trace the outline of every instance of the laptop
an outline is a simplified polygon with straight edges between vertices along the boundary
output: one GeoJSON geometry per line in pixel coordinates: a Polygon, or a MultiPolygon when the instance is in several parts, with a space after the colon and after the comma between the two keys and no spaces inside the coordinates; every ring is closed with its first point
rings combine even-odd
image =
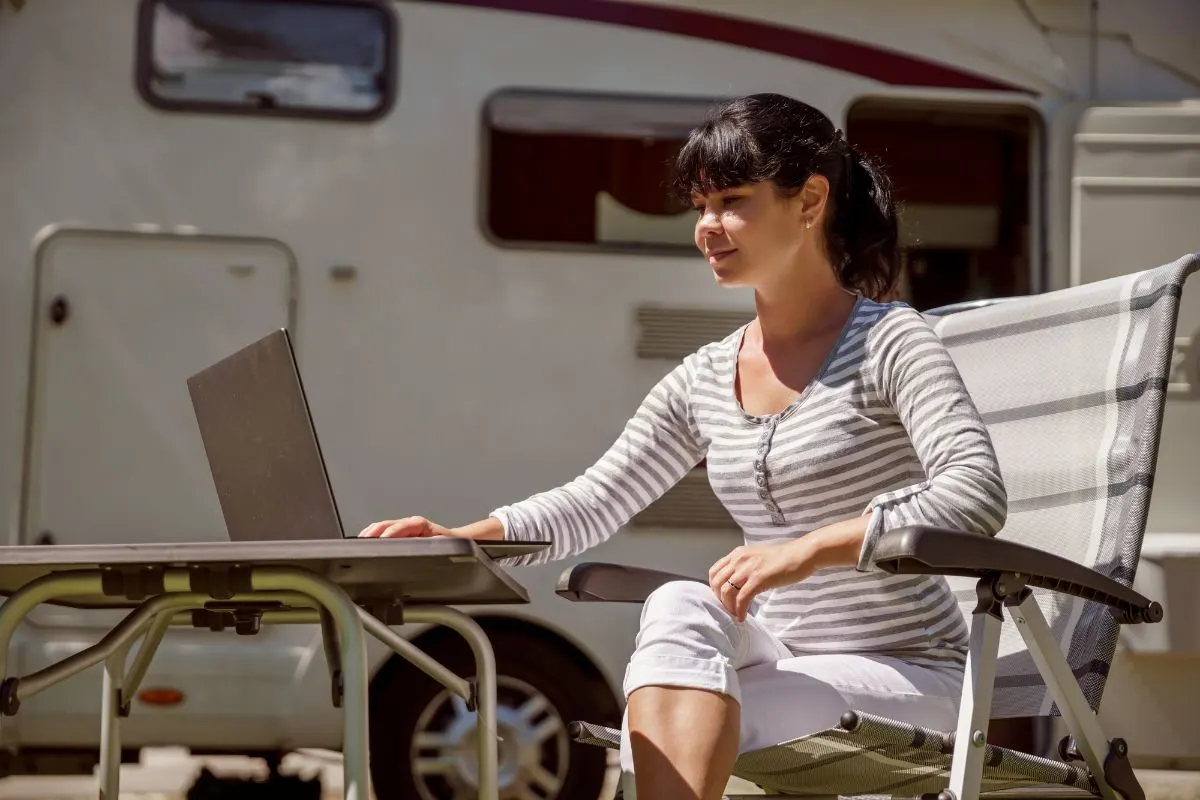
{"type": "MultiPolygon", "coordinates": [[[[377,540],[346,537],[303,387],[289,333],[282,327],[186,379],[188,387],[230,541],[282,541],[340,539],[368,542],[377,540]]],[[[491,557],[515,556],[542,550],[549,542],[488,542],[478,543],[491,557]]]]}

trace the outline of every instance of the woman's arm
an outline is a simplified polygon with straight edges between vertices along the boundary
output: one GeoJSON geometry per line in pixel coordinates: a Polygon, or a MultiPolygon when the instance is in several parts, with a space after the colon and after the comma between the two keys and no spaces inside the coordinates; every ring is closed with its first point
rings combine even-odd
{"type": "Polygon", "coordinates": [[[659,498],[701,460],[706,450],[690,410],[689,398],[697,357],[692,355],[656,384],[604,456],[574,481],[495,510],[488,518],[458,528],[446,528],[420,516],[377,522],[364,529],[358,536],[390,538],[395,537],[455,536],[483,541],[504,539],[516,541],[547,540],[551,546],[534,554],[504,559],[509,564],[535,564],[566,558],[603,542],[645,507],[659,498]]]}
{"type": "Polygon", "coordinates": [[[867,505],[870,516],[856,562],[860,571],[875,571],[872,559],[875,544],[882,532],[910,525],[931,525],[992,536],[1002,528],[1007,516],[1007,494],[990,436],[946,348],[921,315],[911,308],[892,309],[876,326],[868,357],[878,392],[897,414],[927,475],[924,481],[876,497],[867,505]]]}
{"type": "Polygon", "coordinates": [[[695,356],[690,357],[668,374],[650,391],[617,440],[599,460],[575,480],[525,500],[493,511],[489,520],[476,523],[463,530],[474,538],[495,536],[500,531],[507,540],[548,540],[552,545],[538,553],[506,560],[514,564],[542,563],[574,556],[606,540],[638,513],[664,494],[702,459],[706,450],[690,410],[689,395],[695,372],[695,356]]]}

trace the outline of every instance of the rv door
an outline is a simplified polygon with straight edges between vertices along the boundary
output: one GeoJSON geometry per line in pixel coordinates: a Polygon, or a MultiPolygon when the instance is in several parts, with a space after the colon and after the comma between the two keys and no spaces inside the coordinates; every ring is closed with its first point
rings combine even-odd
{"type": "MultiPolygon", "coordinates": [[[[1200,250],[1200,101],[1167,104],[1091,108],[1082,115],[1075,137],[1072,191],[1071,283],[1090,282],[1148,268],[1200,250]]],[[[1177,330],[1176,363],[1169,392],[1148,529],[1153,534],[1195,534],[1200,547],[1200,510],[1195,501],[1195,475],[1200,465],[1200,341],[1200,280],[1193,279],[1186,287],[1177,330]]]]}
{"type": "Polygon", "coordinates": [[[21,502],[20,540],[24,543],[81,544],[221,540],[227,534],[186,386],[186,377],[279,327],[291,325],[296,261],[288,247],[274,240],[184,233],[58,228],[41,235],[35,246],[35,302],[21,502]]]}

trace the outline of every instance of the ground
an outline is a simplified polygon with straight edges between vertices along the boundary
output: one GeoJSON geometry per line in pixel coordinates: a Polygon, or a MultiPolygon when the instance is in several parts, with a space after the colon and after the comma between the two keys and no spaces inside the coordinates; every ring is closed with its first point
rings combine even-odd
{"type": "MultiPolygon", "coordinates": [[[[260,776],[266,773],[262,760],[237,757],[193,758],[184,750],[168,748],[143,749],[140,764],[123,766],[121,777],[121,792],[119,800],[182,800],[197,773],[205,766],[216,774],[241,777],[260,776]]],[[[95,776],[45,777],[22,777],[0,778],[0,800],[96,800],[97,782],[95,776]]],[[[304,775],[308,779],[320,773],[324,799],[342,798],[342,780],[339,753],[316,750],[307,750],[289,755],[281,765],[281,773],[304,775]]],[[[619,776],[615,770],[609,780],[614,787],[619,776]]],[[[608,800],[614,793],[610,790],[599,800],[608,800]]]]}
{"type": "MultiPolygon", "coordinates": [[[[184,751],[169,749],[151,749],[143,751],[140,764],[126,766],[122,771],[122,791],[119,800],[183,800],[188,786],[201,768],[206,766],[215,773],[242,776],[260,775],[263,769],[262,761],[235,757],[204,759],[192,758],[184,751]]],[[[0,780],[0,800],[95,800],[97,784],[93,776],[72,777],[17,777],[0,780]]],[[[1138,774],[1149,800],[1200,800],[1200,772],[1141,770],[1138,774]]],[[[306,751],[288,756],[281,771],[311,777],[320,773],[326,799],[341,798],[340,754],[323,751],[306,751]]],[[[613,795],[610,789],[600,800],[606,800],[613,795]]],[[[611,776],[615,785],[616,773],[611,776]]]]}

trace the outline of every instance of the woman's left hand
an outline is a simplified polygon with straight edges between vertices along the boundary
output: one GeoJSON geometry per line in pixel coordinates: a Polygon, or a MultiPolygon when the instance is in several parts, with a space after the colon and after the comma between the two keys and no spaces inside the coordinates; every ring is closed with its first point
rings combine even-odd
{"type": "Polygon", "coordinates": [[[802,540],[795,540],[775,545],[740,546],[716,562],[709,570],[710,585],[715,595],[738,621],[744,621],[752,600],[761,592],[799,582],[810,576],[814,569],[808,548],[803,546],[802,540]]]}

